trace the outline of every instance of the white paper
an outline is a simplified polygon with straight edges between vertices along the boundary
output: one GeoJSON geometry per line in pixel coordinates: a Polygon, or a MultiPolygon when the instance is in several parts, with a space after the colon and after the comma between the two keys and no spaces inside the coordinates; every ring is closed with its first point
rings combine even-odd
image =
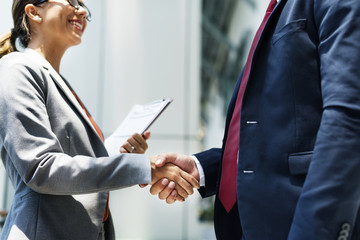
{"type": "Polygon", "coordinates": [[[108,152],[109,156],[119,154],[120,148],[126,141],[129,137],[135,133],[143,134],[163,111],[172,101],[172,99],[162,99],[143,105],[135,104],[122,122],[114,132],[105,141],[105,146],[108,152]]]}

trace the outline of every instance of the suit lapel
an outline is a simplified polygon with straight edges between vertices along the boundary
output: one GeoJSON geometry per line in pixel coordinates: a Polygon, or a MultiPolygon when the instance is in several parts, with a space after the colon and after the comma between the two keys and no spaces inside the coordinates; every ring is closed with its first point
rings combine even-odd
{"type": "Polygon", "coordinates": [[[259,40],[255,49],[252,61],[256,61],[257,57],[258,48],[261,47],[264,37],[268,34],[269,30],[269,28],[271,28],[276,21],[278,15],[281,14],[283,8],[287,0],[279,0],[279,1],[276,6],[273,10],[266,23],[262,32],[259,40]]]}
{"type": "Polygon", "coordinates": [[[276,16],[277,16],[281,13],[284,6],[287,1],[288,0],[279,0],[277,4],[269,18],[264,28],[263,33],[266,34],[267,30],[267,28],[273,24],[273,22],[276,18],[276,16]]]}
{"type": "Polygon", "coordinates": [[[55,83],[64,94],[71,103],[76,111],[77,111],[88,124],[93,131],[98,137],[98,133],[86,114],[85,110],[82,107],[79,102],[74,95],[67,84],[66,84],[64,79],[60,76],[46,60],[35,51],[27,48],[24,52],[28,55],[38,63],[45,69],[48,71],[50,76],[55,83]]]}

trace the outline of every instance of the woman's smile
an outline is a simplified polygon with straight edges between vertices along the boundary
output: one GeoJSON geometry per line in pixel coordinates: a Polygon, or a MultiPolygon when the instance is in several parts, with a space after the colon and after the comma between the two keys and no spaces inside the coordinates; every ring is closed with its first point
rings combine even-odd
{"type": "Polygon", "coordinates": [[[83,32],[84,26],[84,25],[83,21],[79,20],[69,20],[69,22],[73,25],[75,29],[81,32],[83,32]]]}

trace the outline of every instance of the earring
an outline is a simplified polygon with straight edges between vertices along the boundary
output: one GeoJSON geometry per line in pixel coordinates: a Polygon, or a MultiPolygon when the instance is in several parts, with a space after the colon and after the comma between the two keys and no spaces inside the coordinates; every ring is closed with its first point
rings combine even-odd
{"type": "Polygon", "coordinates": [[[33,17],[37,20],[42,21],[42,18],[38,16],[33,17]]]}

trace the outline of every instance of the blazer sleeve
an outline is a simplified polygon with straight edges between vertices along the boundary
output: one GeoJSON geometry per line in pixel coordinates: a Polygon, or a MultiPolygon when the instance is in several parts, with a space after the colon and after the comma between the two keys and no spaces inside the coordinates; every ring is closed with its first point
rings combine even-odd
{"type": "MultiPolygon", "coordinates": [[[[121,154],[110,157],[97,157],[79,155],[75,156],[70,156],[64,152],[57,137],[52,130],[52,124],[49,120],[46,107],[47,95],[45,77],[37,65],[22,61],[20,57],[9,59],[7,57],[0,60],[0,140],[1,156],[13,181],[18,173],[23,182],[36,192],[47,194],[63,195],[82,194],[112,190],[138,184],[149,183],[151,179],[150,161],[148,157],[138,154],[121,154]]],[[[82,143],[72,143],[81,146],[82,143]]]]}
{"type": "MultiPolygon", "coordinates": [[[[297,206],[288,239],[335,239],[342,234],[349,235],[358,221],[357,217],[360,204],[360,115],[360,30],[360,1],[356,0],[341,1],[335,0],[314,0],[314,15],[319,37],[319,45],[318,49],[321,66],[321,84],[323,103],[323,113],[311,163],[297,206]]],[[[346,235],[342,239],[348,239],[346,235]]]]}
{"type": "Polygon", "coordinates": [[[217,184],[218,179],[219,167],[221,160],[221,148],[213,148],[206,151],[195,154],[194,153],[195,156],[199,161],[204,171],[205,177],[205,187],[202,187],[198,190],[202,197],[208,197],[212,195],[216,194],[217,184]]]}

